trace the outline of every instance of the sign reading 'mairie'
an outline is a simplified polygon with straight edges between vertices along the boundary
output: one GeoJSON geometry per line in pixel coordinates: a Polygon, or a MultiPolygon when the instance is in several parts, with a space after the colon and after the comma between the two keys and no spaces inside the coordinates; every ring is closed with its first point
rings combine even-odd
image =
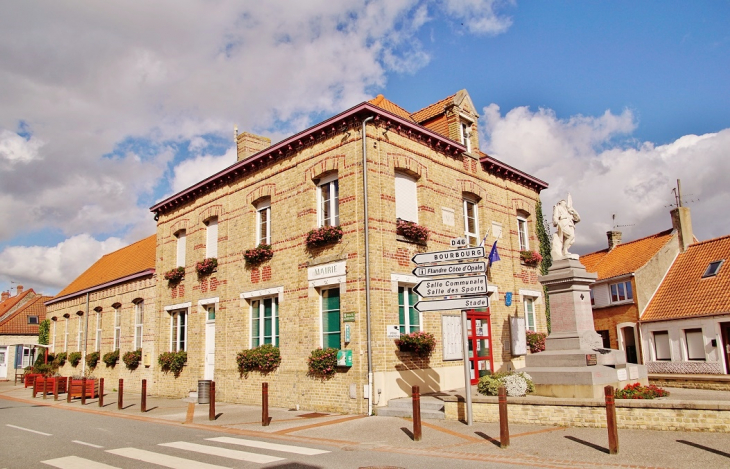
{"type": "Polygon", "coordinates": [[[429,277],[443,275],[453,275],[479,273],[485,273],[487,269],[487,266],[485,262],[472,262],[470,263],[448,264],[416,267],[412,272],[416,277],[429,277]]]}
{"type": "Polygon", "coordinates": [[[422,297],[449,296],[458,295],[470,295],[487,294],[487,280],[486,275],[477,275],[479,276],[459,277],[453,277],[431,280],[426,280],[422,281],[414,287],[414,291],[422,297]]]}
{"type": "Polygon", "coordinates": [[[470,298],[466,298],[424,301],[418,301],[413,307],[420,312],[451,310],[460,310],[482,308],[486,308],[489,306],[487,297],[476,297],[470,298]]]}
{"type": "Polygon", "coordinates": [[[479,247],[433,252],[415,254],[412,259],[412,262],[419,264],[436,262],[474,259],[486,257],[484,247],[479,247]]]}

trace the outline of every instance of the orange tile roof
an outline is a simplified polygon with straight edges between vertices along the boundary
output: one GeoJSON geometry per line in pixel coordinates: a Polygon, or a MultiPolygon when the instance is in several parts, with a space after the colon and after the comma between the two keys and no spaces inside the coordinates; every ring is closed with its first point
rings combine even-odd
{"type": "Polygon", "coordinates": [[[448,122],[445,115],[442,115],[421,124],[425,127],[439,134],[449,138],[449,133],[448,122]]]}
{"type": "Polygon", "coordinates": [[[447,105],[453,104],[456,94],[454,94],[411,114],[411,118],[417,123],[421,123],[438,115],[444,113],[447,105]]]}
{"type": "Polygon", "coordinates": [[[690,245],[684,253],[679,254],[641,318],[641,321],[656,321],[696,317],[730,313],[730,255],[730,235],[690,245]],[[718,260],[725,260],[716,276],[701,278],[710,263],[718,260]]]}
{"type": "Polygon", "coordinates": [[[409,112],[404,109],[386,98],[380,93],[377,97],[367,102],[373,105],[385,110],[409,121],[414,122],[409,112]]]}
{"type": "Polygon", "coordinates": [[[24,291],[17,295],[10,297],[6,300],[0,303],[0,322],[6,319],[6,315],[8,315],[9,311],[21,302],[25,298],[30,295],[31,298],[36,295],[32,287],[31,289],[24,291]]]}
{"type": "Polygon", "coordinates": [[[673,230],[671,229],[633,241],[620,244],[610,251],[606,249],[585,255],[580,257],[580,261],[586,268],[587,272],[594,272],[598,274],[598,281],[636,272],[639,268],[643,266],[671,239],[673,230]]]}
{"type": "Polygon", "coordinates": [[[105,255],[95,263],[53,298],[58,298],[138,273],[155,268],[156,234],[125,247],[105,255]]]}
{"type": "Polygon", "coordinates": [[[5,335],[38,335],[38,324],[28,324],[28,316],[37,316],[40,323],[45,318],[46,312],[45,301],[52,299],[48,296],[37,295],[14,312],[0,323],[0,334],[5,335]]]}

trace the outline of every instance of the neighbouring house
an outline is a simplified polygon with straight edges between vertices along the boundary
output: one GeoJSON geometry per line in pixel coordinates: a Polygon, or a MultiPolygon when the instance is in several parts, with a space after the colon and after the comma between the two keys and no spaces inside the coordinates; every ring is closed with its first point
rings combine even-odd
{"type": "Polygon", "coordinates": [[[641,317],[641,336],[645,362],[650,373],[663,374],[730,374],[730,293],[730,239],[729,235],[693,244],[684,252],[678,255],[641,317]]]}
{"type": "Polygon", "coordinates": [[[38,294],[32,289],[24,290],[23,286],[17,285],[15,296],[11,296],[9,292],[2,292],[0,299],[0,380],[14,379],[15,372],[33,364],[36,352],[35,347],[38,343],[38,332],[39,322],[45,318],[45,311],[43,305],[43,300],[48,298],[38,294]]]}
{"type": "Polygon", "coordinates": [[[591,299],[595,329],[602,336],[604,347],[614,349],[625,350],[628,363],[644,363],[640,345],[639,321],[650,301],[677,255],[685,250],[695,240],[692,231],[689,208],[679,207],[670,211],[673,228],[659,233],[629,242],[621,243],[622,233],[617,231],[607,231],[608,248],[579,257],[588,272],[594,272],[599,276],[591,288],[591,299]]]}
{"type": "Polygon", "coordinates": [[[55,354],[81,352],[82,361],[75,367],[68,361],[58,370],[63,376],[84,375],[114,380],[121,378],[133,389],[137,390],[142,378],[151,378],[153,371],[151,367],[152,355],[159,325],[154,322],[155,294],[156,290],[155,267],[156,237],[153,235],[114,252],[104,255],[54,297],[45,302],[46,312],[45,317],[51,320],[49,335],[50,351],[55,354]],[[119,350],[120,356],[116,366],[107,366],[100,357],[94,369],[86,365],[86,354],[98,352],[100,356],[119,350]],[[135,372],[127,370],[122,360],[123,353],[139,349],[143,351],[143,362],[135,372]]]}
{"type": "MultiPolygon", "coordinates": [[[[546,183],[479,150],[477,111],[465,89],[413,114],[382,96],[362,103],[272,145],[269,139],[248,133],[237,134],[238,162],[151,207],[157,221],[155,267],[157,274],[156,292],[138,296],[146,301],[154,297],[157,305],[145,315],[143,349],[151,348],[153,358],[164,352],[187,351],[187,364],[180,375],[156,373],[150,388],[158,395],[181,397],[196,389],[199,380],[215,379],[217,396],[226,402],[260,403],[261,382],[268,382],[271,405],[363,414],[393,398],[409,395],[412,385],[419,384],[422,393],[464,387],[458,311],[420,313],[414,306],[419,300],[411,258],[418,253],[451,249],[451,239],[464,237],[472,247],[484,242],[488,252],[495,240],[502,260],[492,266],[489,275],[489,309],[469,315],[472,381],[492,371],[520,366],[521,357],[510,354],[509,317],[523,317],[529,329],[546,332],[543,291],[537,279],[537,264],[521,260],[522,251],[540,251],[536,235],[536,204],[546,183]],[[278,346],[282,363],[273,371],[240,373],[236,354],[263,344],[278,346]],[[399,333],[428,332],[436,337],[436,349],[427,359],[402,350],[385,333],[394,326],[399,333]],[[339,349],[343,362],[331,380],[309,375],[308,357],[319,348],[339,349]]],[[[85,312],[85,286],[64,294],[71,305],[51,314],[58,319],[85,312]]],[[[132,308],[133,294],[121,307],[132,308]]],[[[56,331],[56,349],[64,336],[56,331]]],[[[108,301],[102,305],[102,312],[113,306],[108,301]]]]}

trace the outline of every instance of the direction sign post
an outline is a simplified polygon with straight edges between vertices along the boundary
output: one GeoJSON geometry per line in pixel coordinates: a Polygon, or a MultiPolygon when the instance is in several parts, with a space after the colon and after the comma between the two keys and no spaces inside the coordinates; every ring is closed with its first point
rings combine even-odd
{"type": "Polygon", "coordinates": [[[484,308],[488,307],[488,297],[484,296],[477,296],[473,297],[469,297],[448,299],[441,300],[419,301],[413,307],[420,312],[451,310],[460,310],[484,308]]]}
{"type": "Polygon", "coordinates": [[[435,252],[419,253],[413,256],[412,261],[417,264],[431,263],[435,262],[452,261],[485,258],[485,251],[483,246],[477,247],[435,252]]]}
{"type": "Polygon", "coordinates": [[[487,269],[486,262],[474,262],[451,264],[444,264],[416,267],[412,272],[415,277],[429,277],[443,275],[454,275],[467,274],[486,273],[487,269]]]}
{"type": "Polygon", "coordinates": [[[487,294],[487,279],[486,275],[477,275],[479,276],[457,277],[452,277],[430,280],[423,280],[416,285],[413,290],[422,297],[448,296],[459,295],[472,295],[487,294]]]}

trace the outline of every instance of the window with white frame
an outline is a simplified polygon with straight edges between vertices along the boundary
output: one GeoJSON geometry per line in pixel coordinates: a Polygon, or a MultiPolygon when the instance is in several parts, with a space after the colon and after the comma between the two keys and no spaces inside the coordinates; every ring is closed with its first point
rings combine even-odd
{"type": "Polygon", "coordinates": [[[101,311],[96,311],[96,326],[95,331],[96,329],[95,340],[95,351],[98,352],[100,351],[102,336],[102,315],[101,311]]]}
{"type": "Polygon", "coordinates": [[[395,190],[396,218],[416,223],[418,223],[418,211],[417,188],[416,179],[402,172],[395,172],[395,190]]]}
{"type": "Polygon", "coordinates": [[[257,245],[262,244],[271,245],[271,204],[270,199],[266,199],[257,204],[256,222],[257,230],[257,245]]]}
{"type": "Polygon", "coordinates": [[[277,347],[279,346],[279,326],[278,297],[255,299],[251,303],[251,347],[257,347],[264,344],[271,344],[277,347]]]}
{"type": "Polygon", "coordinates": [[[460,139],[462,144],[467,147],[467,152],[471,152],[471,124],[466,123],[463,120],[460,124],[460,139]]]}
{"type": "Polygon", "coordinates": [[[177,239],[176,246],[176,267],[185,267],[186,247],[186,234],[185,230],[180,230],[174,235],[177,239]]]}
{"type": "Polygon", "coordinates": [[[56,332],[56,326],[57,322],[55,316],[52,320],[52,333],[51,337],[52,337],[51,347],[51,351],[55,353],[56,332]]]}
{"type": "Polygon", "coordinates": [[[341,328],[340,305],[340,288],[321,289],[321,310],[322,332],[322,347],[340,349],[341,347],[341,328]]]}
{"type": "Polygon", "coordinates": [[[527,219],[523,217],[517,217],[518,232],[519,246],[520,251],[529,251],[529,245],[528,224],[527,219]]]}
{"type": "Polygon", "coordinates": [[[339,185],[336,173],[322,179],[317,186],[318,208],[318,226],[339,226],[339,185]]]}
{"type": "Polygon", "coordinates": [[[613,303],[627,301],[633,299],[633,295],[631,281],[627,281],[610,284],[611,302],[613,303]]]}
{"type": "Polygon", "coordinates": [[[81,351],[83,332],[83,326],[82,319],[83,321],[83,316],[79,315],[77,317],[77,351],[81,351]]]}
{"type": "Polygon", "coordinates": [[[472,199],[466,198],[463,201],[465,238],[467,239],[469,246],[477,246],[480,240],[479,236],[478,219],[478,210],[477,202],[472,199]]]}
{"type": "Polygon", "coordinates": [[[215,303],[211,303],[204,306],[204,308],[206,312],[206,316],[207,322],[213,322],[215,321],[216,313],[216,307],[215,303]]]}
{"type": "Polygon", "coordinates": [[[37,316],[28,316],[27,319],[27,323],[32,325],[36,325],[39,324],[39,317],[37,316]]]}
{"type": "Polygon", "coordinates": [[[408,286],[398,286],[398,300],[399,322],[399,329],[401,334],[409,334],[413,332],[419,332],[421,329],[421,323],[420,312],[416,310],[414,306],[418,299],[418,295],[414,292],[412,287],[408,286]]]}
{"type": "Polygon", "coordinates": [[[205,222],[206,226],[206,258],[217,258],[218,254],[218,218],[210,218],[205,222]]]}
{"type": "Polygon", "coordinates": [[[171,311],[171,335],[170,350],[174,352],[186,350],[187,340],[187,309],[171,311]]]}
{"type": "Polygon", "coordinates": [[[122,306],[118,305],[113,306],[114,310],[114,331],[113,350],[120,350],[121,334],[121,307],[122,306]]]}
{"type": "Polygon", "coordinates": [[[140,299],[134,303],[134,315],[135,319],[134,340],[134,349],[137,350],[142,348],[143,331],[144,309],[144,301],[140,299]]]}
{"type": "Polygon", "coordinates": [[[705,361],[706,359],[704,340],[702,329],[698,328],[699,329],[688,329],[684,331],[685,335],[686,343],[687,359],[691,361],[705,361]]]}
{"type": "Polygon", "coordinates": [[[653,335],[655,350],[655,359],[658,361],[667,361],[671,360],[670,344],[668,331],[654,331],[653,335]]]}
{"type": "Polygon", "coordinates": [[[68,350],[69,327],[69,318],[65,317],[67,318],[64,318],[64,327],[65,325],[64,334],[64,352],[67,352],[68,350]]]}
{"type": "Polygon", "coordinates": [[[529,297],[525,296],[523,301],[524,303],[524,308],[526,329],[535,333],[536,329],[535,306],[535,300],[533,297],[529,297]]]}

